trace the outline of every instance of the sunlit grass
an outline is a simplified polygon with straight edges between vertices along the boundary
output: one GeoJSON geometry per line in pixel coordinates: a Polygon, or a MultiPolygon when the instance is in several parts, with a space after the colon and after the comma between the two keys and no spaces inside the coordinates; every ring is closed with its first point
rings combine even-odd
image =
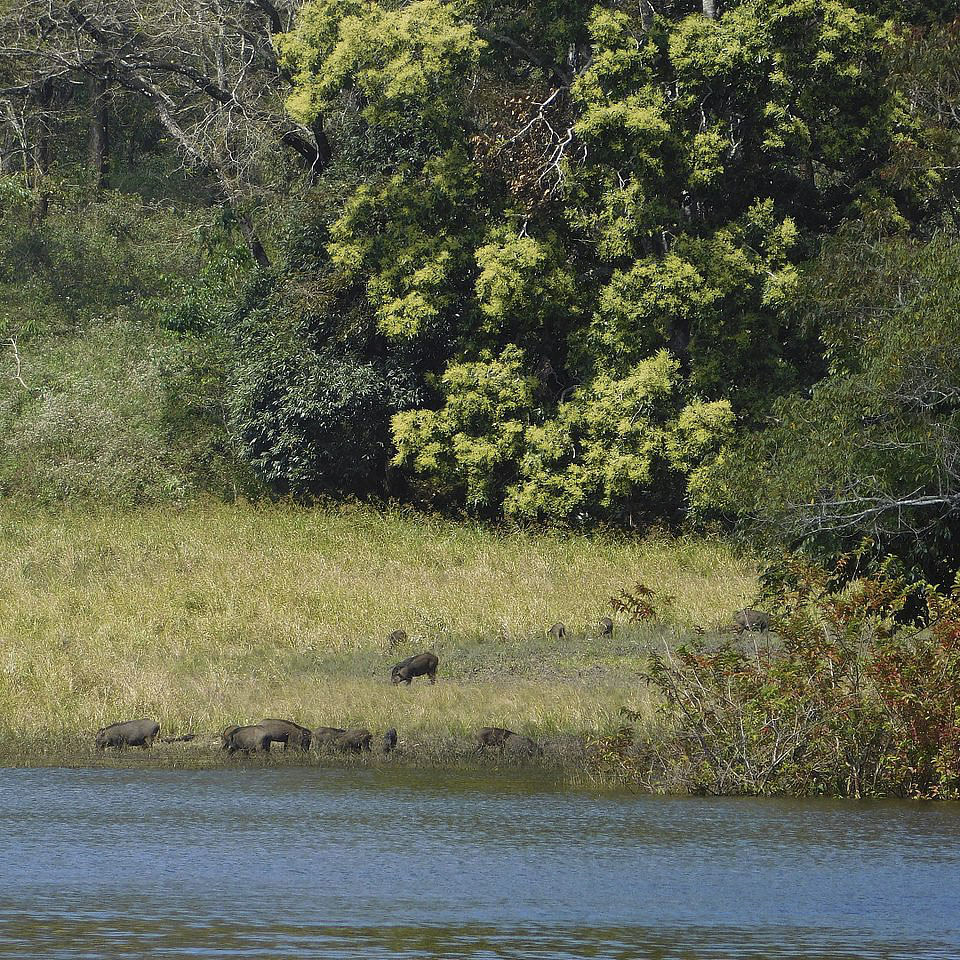
{"type": "Polygon", "coordinates": [[[752,565],[720,540],[651,540],[498,532],[474,525],[355,507],[309,511],[287,506],[201,505],[180,511],[50,516],[0,512],[0,728],[13,735],[89,731],[114,720],[149,714],[161,721],[165,732],[207,730],[268,715],[293,717],[308,725],[387,727],[440,735],[466,735],[482,724],[503,725],[540,735],[600,733],[616,725],[622,704],[641,705],[646,695],[637,675],[646,650],[696,624],[717,625],[751,598],[755,587],[752,565]],[[613,638],[597,638],[594,624],[610,610],[609,597],[639,581],[676,599],[662,628],[638,628],[620,624],[613,638]],[[390,686],[388,671],[395,659],[428,648],[442,658],[436,687],[418,679],[411,688],[390,686]],[[400,626],[411,636],[408,645],[394,653],[384,649],[386,634],[400,626]],[[570,633],[561,644],[546,639],[544,629],[561,619],[570,633]]]}

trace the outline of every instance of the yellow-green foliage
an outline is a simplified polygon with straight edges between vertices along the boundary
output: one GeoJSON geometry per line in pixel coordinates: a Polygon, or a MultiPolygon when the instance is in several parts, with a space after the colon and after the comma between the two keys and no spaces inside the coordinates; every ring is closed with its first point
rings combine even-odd
{"type": "Polygon", "coordinates": [[[524,351],[509,344],[496,359],[486,354],[477,362],[451,365],[442,376],[441,384],[447,402],[441,411],[425,410],[400,412],[393,417],[394,441],[398,450],[394,462],[448,490],[462,489],[471,508],[485,508],[494,501],[504,472],[510,472],[522,449],[524,434],[533,407],[535,379],[523,374],[524,351]]]}
{"type": "Polygon", "coordinates": [[[416,0],[399,8],[337,0],[314,0],[302,9],[294,30],[275,39],[283,62],[293,71],[297,86],[286,104],[292,115],[311,123],[325,109],[334,105],[342,88],[353,87],[363,96],[363,115],[369,123],[409,122],[411,111],[430,114],[447,112],[439,104],[458,111],[457,94],[466,76],[476,64],[484,45],[472,28],[458,17],[452,6],[433,0],[416,0]]]}
{"type": "Polygon", "coordinates": [[[50,731],[92,731],[106,723],[145,714],[158,718],[166,731],[214,731],[229,722],[253,721],[265,716],[290,716],[310,725],[351,725],[458,734],[490,722],[538,733],[593,733],[615,727],[620,705],[645,701],[636,673],[645,650],[694,622],[716,625],[754,593],[752,567],[721,543],[706,541],[629,540],[495,532],[476,526],[358,508],[306,511],[290,507],[214,506],[128,514],[0,515],[0,705],[0,727],[27,737],[50,731]],[[674,600],[671,625],[641,629],[620,625],[613,639],[594,637],[596,619],[609,611],[609,597],[640,580],[674,600]],[[425,648],[441,657],[438,683],[394,688],[387,677],[392,662],[425,648]],[[411,639],[397,651],[385,650],[385,635],[402,626],[411,639]],[[545,626],[563,620],[570,634],[560,645],[545,637],[545,626]]]}
{"type": "Polygon", "coordinates": [[[633,367],[623,380],[601,375],[588,386],[574,393],[572,401],[560,405],[557,420],[543,428],[531,427],[528,433],[528,451],[521,464],[521,481],[511,488],[505,511],[521,516],[566,519],[588,509],[592,502],[614,508],[637,490],[650,489],[655,467],[664,455],[668,426],[679,363],[663,350],[633,367]]]}
{"type": "Polygon", "coordinates": [[[357,188],[330,229],[329,257],[344,277],[356,277],[376,263],[377,269],[367,284],[367,297],[376,314],[379,329],[385,336],[402,340],[412,338],[429,328],[451,304],[449,280],[469,268],[463,237],[463,208],[470,208],[479,183],[462,150],[454,148],[414,169],[405,168],[375,186],[363,185],[357,188]]]}
{"type": "Polygon", "coordinates": [[[477,249],[476,258],[480,271],[476,283],[477,301],[490,331],[508,330],[519,321],[524,329],[536,329],[553,320],[552,331],[556,333],[556,324],[568,321],[579,312],[576,279],[569,271],[562,248],[556,238],[539,240],[524,234],[518,235],[511,228],[498,228],[491,232],[488,242],[477,249]]]}
{"type": "Polygon", "coordinates": [[[507,515],[530,520],[560,522],[587,517],[599,509],[608,516],[626,512],[657,490],[657,483],[673,469],[677,490],[682,490],[688,477],[694,506],[717,497],[717,464],[721,464],[734,419],[729,401],[682,403],[680,365],[665,349],[635,365],[620,379],[603,373],[559,404],[556,418],[537,424],[536,379],[523,375],[524,352],[511,344],[495,359],[487,355],[481,362],[450,365],[440,381],[446,402],[440,410],[404,411],[393,416],[393,433],[398,452],[394,461],[450,497],[461,491],[470,509],[490,509],[506,486],[503,510],[507,515]]]}

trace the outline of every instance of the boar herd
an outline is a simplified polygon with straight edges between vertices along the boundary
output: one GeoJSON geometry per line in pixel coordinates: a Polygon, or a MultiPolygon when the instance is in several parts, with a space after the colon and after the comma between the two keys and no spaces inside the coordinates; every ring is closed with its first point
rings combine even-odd
{"type": "MultiPolygon", "coordinates": [[[[230,755],[269,752],[273,743],[281,744],[284,752],[290,749],[305,752],[312,748],[358,753],[372,750],[373,733],[364,728],[347,729],[332,727],[319,727],[312,730],[287,719],[266,718],[254,724],[228,726],[219,736],[219,746],[230,755]]],[[[98,731],[94,742],[97,749],[135,747],[147,749],[158,739],[160,724],[155,720],[144,718],[114,724],[98,731]]],[[[528,756],[543,755],[542,747],[530,738],[501,727],[482,727],[476,737],[479,750],[494,748],[528,756]]],[[[396,728],[389,728],[381,739],[381,750],[385,755],[397,747],[398,735],[396,728]]],[[[194,734],[163,739],[161,742],[174,742],[194,739],[194,734]]]]}
{"type": "MultiPolygon", "coordinates": [[[[268,718],[253,724],[228,726],[219,736],[219,746],[230,755],[269,752],[273,743],[282,744],[283,750],[309,751],[311,747],[356,753],[372,750],[373,733],[364,728],[319,727],[312,730],[288,720],[268,718]]],[[[149,748],[159,738],[160,724],[155,720],[144,718],[110,725],[97,731],[94,744],[97,749],[134,747],[149,748]]],[[[498,749],[525,755],[541,755],[544,751],[534,740],[502,727],[483,727],[478,732],[477,743],[479,750],[498,749]]],[[[436,682],[439,659],[433,652],[424,652],[406,658],[392,667],[389,678],[394,685],[405,683],[408,687],[416,677],[427,677],[432,685],[436,682]]],[[[770,631],[771,615],[746,607],[736,612],[730,629],[740,633],[747,631],[770,631]]],[[[391,727],[383,736],[380,749],[386,754],[395,749],[399,738],[396,729],[391,727]]],[[[395,630],[387,638],[387,648],[392,649],[409,639],[404,630],[395,630]]],[[[545,632],[557,642],[566,637],[566,626],[558,621],[545,632]]],[[[612,636],[614,624],[610,617],[603,617],[598,624],[600,636],[612,636]]],[[[160,740],[168,743],[195,739],[195,733],[160,740]]]]}
{"type": "MultiPolygon", "coordinates": [[[[292,750],[307,751],[313,748],[356,753],[372,750],[373,733],[364,728],[319,727],[312,730],[287,719],[266,718],[253,724],[229,726],[220,733],[219,746],[230,755],[269,752],[273,743],[281,744],[283,751],[292,750]]],[[[148,748],[159,738],[160,724],[155,720],[144,718],[114,724],[98,730],[95,740],[96,749],[133,747],[148,748]]],[[[509,749],[527,755],[542,755],[542,748],[531,739],[504,728],[484,727],[478,732],[477,743],[479,749],[509,749]]],[[[393,684],[403,683],[410,685],[416,677],[426,677],[435,684],[439,660],[435,654],[427,652],[406,658],[391,669],[390,677],[393,684]]],[[[394,751],[398,742],[397,729],[389,728],[381,739],[381,751],[386,754],[394,751]]],[[[195,733],[178,737],[160,738],[162,742],[175,742],[195,739],[195,733]]]]}

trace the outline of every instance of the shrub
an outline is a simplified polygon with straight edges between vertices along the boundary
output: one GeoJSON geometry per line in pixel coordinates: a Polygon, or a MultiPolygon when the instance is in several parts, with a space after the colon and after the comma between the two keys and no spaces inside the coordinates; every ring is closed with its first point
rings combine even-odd
{"type": "Polygon", "coordinates": [[[225,431],[217,359],[211,343],[198,343],[158,332],[136,323],[105,323],[75,336],[37,340],[21,346],[24,386],[10,378],[0,390],[0,430],[4,438],[0,460],[0,491],[27,501],[49,506],[73,500],[123,506],[182,499],[201,490],[236,493],[241,473],[230,450],[225,431]]]}
{"type": "Polygon", "coordinates": [[[341,337],[311,329],[311,323],[294,317],[265,317],[254,311],[236,328],[230,387],[231,429],[246,459],[261,478],[280,491],[301,494],[335,491],[364,495],[384,492],[391,451],[390,417],[410,401],[410,376],[389,359],[368,356],[341,337]]]}
{"type": "Polygon", "coordinates": [[[598,744],[598,764],[651,785],[711,794],[821,794],[960,798],[960,591],[946,595],[927,585],[925,624],[900,623],[907,602],[916,590],[886,568],[844,582],[844,561],[833,574],[793,560],[793,572],[805,571],[789,590],[781,590],[777,636],[710,642],[702,637],[671,652],[652,654],[645,677],[661,696],[660,732],[637,745],[632,725],[640,715],[625,709],[628,724],[618,735],[598,744]]]}
{"type": "Polygon", "coordinates": [[[87,320],[122,313],[143,320],[199,267],[207,235],[213,231],[212,214],[205,210],[184,210],[146,204],[138,197],[107,192],[93,200],[81,193],[57,192],[52,201],[50,214],[40,225],[32,222],[27,204],[28,194],[13,204],[9,178],[0,178],[0,213],[4,214],[0,240],[0,330],[23,337],[69,333],[81,328],[87,320]]]}

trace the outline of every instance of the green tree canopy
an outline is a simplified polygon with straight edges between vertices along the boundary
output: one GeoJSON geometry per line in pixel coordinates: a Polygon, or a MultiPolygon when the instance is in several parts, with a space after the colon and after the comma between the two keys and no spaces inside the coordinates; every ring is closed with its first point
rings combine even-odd
{"type": "Polygon", "coordinates": [[[819,313],[831,362],[831,372],[809,392],[792,394],[778,401],[762,431],[741,437],[736,470],[730,473],[731,506],[739,505],[779,536],[833,551],[847,547],[866,535],[910,560],[926,576],[951,579],[955,570],[960,532],[960,323],[956,306],[960,292],[960,246],[955,239],[937,238],[925,244],[899,238],[874,242],[850,231],[834,240],[804,278],[803,295],[807,311],[819,313]]]}
{"type": "Polygon", "coordinates": [[[896,192],[884,177],[895,139],[911,134],[888,78],[891,29],[883,21],[842,0],[748,0],[726,4],[718,17],[711,5],[550,3],[507,8],[482,2],[423,0],[404,5],[313,0],[275,44],[293,82],[287,109],[306,127],[325,116],[334,157],[318,189],[334,190],[316,269],[365,300],[366,362],[377,356],[402,363],[419,382],[419,399],[392,409],[393,460],[417,497],[494,515],[504,512],[541,519],[628,518],[672,511],[705,498],[709,474],[738,418],[749,424],[768,403],[816,371],[815,339],[788,310],[796,294],[797,266],[821,235],[852,215],[901,224],[896,192]],[[687,442],[682,424],[694,424],[697,442],[687,442]]]}

